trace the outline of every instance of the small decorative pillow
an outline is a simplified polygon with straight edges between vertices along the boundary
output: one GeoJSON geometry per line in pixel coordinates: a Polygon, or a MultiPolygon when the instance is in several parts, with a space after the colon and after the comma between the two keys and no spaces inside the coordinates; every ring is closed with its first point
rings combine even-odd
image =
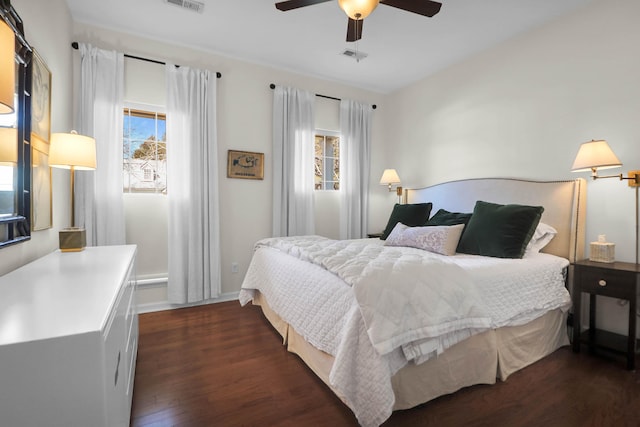
{"type": "Polygon", "coordinates": [[[410,227],[398,222],[385,241],[385,245],[392,246],[403,246],[421,249],[449,256],[454,255],[461,235],[464,228],[464,224],[449,226],[434,226],[410,227]]]}
{"type": "Polygon", "coordinates": [[[540,222],[536,228],[532,237],[525,251],[525,256],[529,254],[536,253],[540,252],[555,236],[557,234],[557,230],[551,226],[545,223],[540,222]]]}

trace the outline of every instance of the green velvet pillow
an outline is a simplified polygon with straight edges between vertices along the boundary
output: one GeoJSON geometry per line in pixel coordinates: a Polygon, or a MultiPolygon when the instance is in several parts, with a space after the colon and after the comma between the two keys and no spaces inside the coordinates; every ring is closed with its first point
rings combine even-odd
{"type": "Polygon", "coordinates": [[[463,253],[504,258],[522,258],[529,242],[539,222],[544,209],[540,206],[529,206],[512,204],[506,205],[495,204],[482,201],[477,201],[472,215],[460,240],[457,251],[463,253]]]}
{"type": "Polygon", "coordinates": [[[450,212],[444,209],[439,209],[426,223],[427,226],[449,226],[468,223],[472,215],[471,213],[462,213],[450,212]]]}
{"type": "Polygon", "coordinates": [[[411,227],[416,226],[424,226],[428,220],[432,207],[432,203],[420,203],[416,204],[395,204],[395,205],[388,221],[387,225],[382,234],[381,239],[385,240],[398,222],[399,222],[411,227]]]}
{"type": "MultiPolygon", "coordinates": [[[[466,213],[450,212],[444,209],[439,209],[429,220],[426,224],[428,226],[451,226],[455,225],[464,224],[465,228],[463,229],[462,234],[464,234],[464,230],[466,229],[466,225],[469,221],[472,215],[471,213],[466,213]]],[[[459,247],[455,252],[460,252],[459,247]]]]}

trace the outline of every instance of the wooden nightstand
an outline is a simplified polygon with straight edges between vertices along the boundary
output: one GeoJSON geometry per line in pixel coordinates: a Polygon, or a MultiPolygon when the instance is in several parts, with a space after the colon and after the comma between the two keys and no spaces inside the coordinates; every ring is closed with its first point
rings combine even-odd
{"type": "Polygon", "coordinates": [[[382,238],[380,237],[384,234],[381,232],[379,233],[368,233],[367,236],[369,238],[382,238]]]}
{"type": "Polygon", "coordinates": [[[638,345],[636,338],[636,323],[637,295],[640,279],[640,269],[638,264],[621,262],[603,263],[584,260],[574,264],[573,301],[574,312],[573,319],[573,352],[579,352],[581,343],[587,343],[591,351],[598,349],[605,349],[618,353],[625,354],[627,359],[627,369],[635,370],[635,358],[638,345]],[[596,295],[611,297],[628,301],[629,309],[628,332],[626,336],[596,329],[596,295]],[[581,333],[581,297],[583,292],[590,294],[589,313],[589,329],[581,333]]]}

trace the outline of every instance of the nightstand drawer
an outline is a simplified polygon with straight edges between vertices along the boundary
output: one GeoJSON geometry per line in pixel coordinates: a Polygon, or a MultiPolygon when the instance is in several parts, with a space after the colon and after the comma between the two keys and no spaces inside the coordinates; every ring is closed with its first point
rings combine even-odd
{"type": "Polygon", "coordinates": [[[617,298],[629,299],[630,297],[634,297],[635,288],[636,274],[631,272],[609,270],[594,268],[583,268],[581,272],[581,290],[585,292],[617,298]]]}

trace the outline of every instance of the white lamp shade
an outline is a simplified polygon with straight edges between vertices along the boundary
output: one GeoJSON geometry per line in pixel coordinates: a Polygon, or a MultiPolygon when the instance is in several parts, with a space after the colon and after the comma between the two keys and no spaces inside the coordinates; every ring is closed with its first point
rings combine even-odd
{"type": "Polygon", "coordinates": [[[70,169],[72,167],[77,170],[92,170],[96,168],[96,150],[95,139],[90,137],[77,134],[72,131],[72,133],[53,133],[51,137],[49,155],[49,165],[53,167],[70,169]]]}
{"type": "Polygon", "coordinates": [[[17,129],[15,128],[0,127],[0,165],[5,166],[14,166],[17,162],[17,153],[18,155],[17,146],[18,148],[17,139],[17,129]]]}
{"type": "Polygon", "coordinates": [[[15,58],[15,35],[13,31],[4,21],[0,20],[0,114],[14,113],[15,74],[15,69],[16,65],[15,58]]]}
{"type": "Polygon", "coordinates": [[[18,161],[18,129],[14,128],[0,128],[0,166],[14,166],[18,161]]]}
{"type": "Polygon", "coordinates": [[[380,0],[338,0],[339,5],[342,10],[352,19],[356,20],[360,20],[365,19],[377,6],[380,0]]]}
{"type": "Polygon", "coordinates": [[[388,185],[397,184],[401,183],[400,179],[395,169],[385,169],[382,176],[380,180],[380,185],[388,185]]]}
{"type": "Polygon", "coordinates": [[[571,170],[574,172],[590,171],[594,169],[605,169],[619,167],[623,165],[613,152],[605,140],[594,141],[586,142],[581,145],[575,159],[571,170]]]}

